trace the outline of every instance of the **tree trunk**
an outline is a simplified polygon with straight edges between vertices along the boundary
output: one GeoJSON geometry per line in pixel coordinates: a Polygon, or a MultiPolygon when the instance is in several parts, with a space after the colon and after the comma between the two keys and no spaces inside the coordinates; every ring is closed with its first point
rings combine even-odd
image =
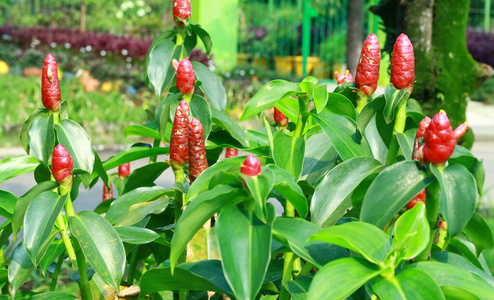
{"type": "Polygon", "coordinates": [[[86,7],[85,0],[81,0],[80,13],[80,32],[81,34],[85,33],[86,29],[86,7]]]}
{"type": "Polygon", "coordinates": [[[347,68],[353,76],[355,76],[359,58],[362,46],[362,0],[353,0],[347,2],[347,27],[346,50],[346,57],[347,68]]]}

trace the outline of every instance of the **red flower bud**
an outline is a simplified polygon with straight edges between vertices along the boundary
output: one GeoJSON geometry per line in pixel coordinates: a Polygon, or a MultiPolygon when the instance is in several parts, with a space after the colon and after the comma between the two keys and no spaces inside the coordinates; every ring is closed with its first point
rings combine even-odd
{"type": "Polygon", "coordinates": [[[415,76],[414,71],[414,52],[412,44],[409,39],[407,35],[402,33],[397,39],[394,45],[391,61],[391,81],[396,88],[399,89],[413,88],[413,84],[415,76]]]}
{"type": "Polygon", "coordinates": [[[55,148],[52,155],[52,173],[56,181],[59,183],[68,178],[70,178],[69,183],[72,183],[72,175],[71,177],[73,166],[73,162],[71,157],[69,153],[63,145],[59,144],[55,148]]]}
{"type": "Polygon", "coordinates": [[[335,72],[335,78],[337,81],[337,85],[339,85],[345,82],[353,82],[354,80],[352,75],[349,70],[345,70],[347,71],[345,73],[341,75],[336,71],[335,72]]]}
{"type": "Polygon", "coordinates": [[[179,63],[174,59],[172,62],[174,68],[177,73],[176,85],[178,90],[185,95],[190,93],[191,95],[194,91],[195,77],[195,73],[192,64],[187,58],[183,58],[179,63]]]}
{"type": "Polygon", "coordinates": [[[189,135],[188,139],[189,147],[189,179],[191,184],[204,170],[208,168],[208,165],[205,148],[205,144],[203,131],[203,127],[199,120],[193,117],[189,125],[189,135]]]}
{"type": "Polygon", "coordinates": [[[113,198],[113,194],[112,185],[110,182],[110,187],[109,191],[105,184],[103,184],[103,201],[105,201],[113,198]]]}
{"type": "Polygon", "coordinates": [[[275,107],[274,108],[274,118],[276,122],[279,127],[286,127],[288,124],[288,120],[286,116],[280,111],[275,107]]]}
{"type": "Polygon", "coordinates": [[[425,205],[426,195],[426,191],[424,188],[420,193],[413,198],[409,203],[407,203],[406,207],[407,209],[411,209],[419,202],[423,202],[425,205]]]}
{"type": "Polygon", "coordinates": [[[225,158],[237,157],[238,155],[238,150],[234,148],[226,148],[225,158]]]}
{"type": "Polygon", "coordinates": [[[121,165],[118,167],[118,176],[122,179],[123,179],[127,176],[129,176],[131,172],[130,171],[130,163],[126,163],[121,165]]]}
{"type": "Polygon", "coordinates": [[[379,78],[380,56],[380,48],[378,39],[376,35],[372,32],[366,39],[363,45],[356,74],[355,80],[357,88],[366,95],[369,96],[374,93],[377,88],[377,83],[379,78]]]}
{"type": "Polygon", "coordinates": [[[42,91],[42,101],[44,106],[49,110],[55,112],[59,110],[61,106],[60,102],[61,100],[61,94],[60,87],[57,70],[57,64],[55,59],[50,52],[46,57],[44,61],[42,72],[42,83],[41,87],[42,91]]]}
{"type": "Polygon", "coordinates": [[[453,132],[448,118],[445,111],[442,110],[435,115],[427,129],[424,138],[424,142],[419,151],[423,160],[434,165],[441,164],[447,161],[454,151],[457,139],[461,137],[468,129],[468,125],[466,122],[461,125],[453,132]]]}
{"type": "Polygon", "coordinates": [[[430,118],[426,116],[419,124],[419,127],[417,131],[414,143],[414,148],[412,156],[412,159],[415,160],[419,159],[419,155],[420,139],[424,137],[426,131],[430,124],[431,120],[430,118]]]}
{"type": "Polygon", "coordinates": [[[241,174],[253,177],[259,175],[261,172],[261,165],[257,157],[256,157],[251,154],[249,154],[244,161],[244,162],[241,167],[241,174]]]}
{"type": "Polygon", "coordinates": [[[190,0],[174,0],[173,3],[173,13],[174,19],[177,23],[178,26],[183,26],[184,24],[176,18],[178,17],[183,20],[185,20],[191,16],[191,7],[190,0]]]}
{"type": "Polygon", "coordinates": [[[176,110],[172,130],[170,144],[170,152],[171,164],[174,169],[181,168],[188,163],[188,136],[189,114],[189,106],[186,100],[182,100],[176,110]]]}
{"type": "Polygon", "coordinates": [[[442,221],[442,219],[439,223],[440,230],[441,229],[445,231],[447,231],[448,228],[447,223],[446,221],[442,221]]]}

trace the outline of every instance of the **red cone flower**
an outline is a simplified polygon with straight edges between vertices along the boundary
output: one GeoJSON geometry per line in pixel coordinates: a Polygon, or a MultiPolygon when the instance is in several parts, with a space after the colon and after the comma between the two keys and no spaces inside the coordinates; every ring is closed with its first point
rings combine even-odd
{"type": "Polygon", "coordinates": [[[412,159],[415,160],[419,159],[419,153],[420,141],[424,136],[426,131],[430,124],[431,120],[430,118],[426,116],[419,124],[419,127],[417,131],[414,143],[414,151],[413,149],[412,159]]]}
{"type": "Polygon", "coordinates": [[[173,3],[173,13],[174,19],[177,23],[179,27],[185,25],[180,21],[177,18],[177,17],[183,20],[185,20],[191,16],[191,7],[190,0],[174,0],[173,3]]]}
{"type": "Polygon", "coordinates": [[[419,202],[423,202],[425,205],[426,195],[426,190],[424,189],[417,195],[408,203],[407,203],[406,207],[407,209],[411,209],[419,202]]]}
{"type": "Polygon", "coordinates": [[[131,172],[130,171],[130,163],[126,163],[121,165],[118,167],[118,176],[122,179],[123,179],[127,176],[129,176],[131,172]]]}
{"type": "Polygon", "coordinates": [[[414,71],[414,52],[412,44],[409,39],[407,35],[402,33],[397,39],[394,45],[391,61],[391,81],[396,88],[399,89],[413,88],[413,84],[415,76],[414,71]]]}
{"type": "Polygon", "coordinates": [[[274,117],[275,121],[279,127],[286,127],[288,124],[288,120],[286,116],[280,111],[275,107],[274,108],[274,117]]]}
{"type": "Polygon", "coordinates": [[[189,179],[191,184],[204,170],[208,168],[208,165],[205,148],[205,144],[203,131],[203,127],[199,120],[193,117],[189,125],[189,136],[188,141],[189,145],[189,179]]]}
{"type": "Polygon", "coordinates": [[[241,167],[241,174],[253,177],[259,175],[261,172],[261,165],[257,157],[256,157],[251,154],[249,154],[246,158],[244,162],[241,167]]]}
{"type": "Polygon", "coordinates": [[[466,122],[462,124],[454,131],[453,131],[445,111],[442,110],[435,115],[425,133],[424,139],[424,143],[419,150],[419,154],[424,161],[436,165],[444,163],[448,160],[454,151],[456,145],[456,141],[467,131],[468,125],[466,122]]]}
{"type": "Polygon", "coordinates": [[[188,137],[189,115],[189,106],[186,100],[182,100],[176,110],[172,130],[170,144],[170,152],[171,164],[173,168],[183,168],[184,165],[188,163],[188,137]]]}
{"type": "Polygon", "coordinates": [[[112,185],[110,182],[110,187],[109,191],[105,184],[103,184],[103,201],[105,201],[113,198],[113,194],[112,185]]]}
{"type": "Polygon", "coordinates": [[[72,181],[72,176],[73,162],[71,157],[69,153],[63,145],[59,144],[55,148],[52,155],[52,173],[56,181],[59,183],[68,178],[70,178],[69,185],[72,181]]]}
{"type": "Polygon", "coordinates": [[[234,148],[226,148],[225,158],[237,157],[238,155],[238,150],[234,148]]]}
{"type": "Polygon", "coordinates": [[[179,63],[174,59],[172,62],[173,66],[177,73],[176,85],[178,90],[185,95],[190,94],[188,93],[193,93],[194,89],[195,79],[195,73],[192,64],[187,58],[183,58],[179,63]]]}
{"type": "Polygon", "coordinates": [[[337,81],[337,85],[339,85],[345,82],[353,82],[354,80],[352,75],[349,70],[345,70],[347,71],[345,73],[341,75],[336,71],[335,72],[335,78],[337,81]]]}
{"type": "Polygon", "coordinates": [[[59,110],[61,106],[60,102],[61,100],[61,94],[60,87],[57,70],[57,64],[55,59],[50,52],[46,57],[44,61],[42,72],[42,81],[41,85],[42,93],[42,101],[44,106],[49,110],[55,112],[59,110]]]}
{"type": "Polygon", "coordinates": [[[374,93],[377,88],[377,83],[379,78],[380,56],[380,48],[378,39],[376,35],[372,33],[367,38],[364,42],[357,69],[355,80],[357,88],[366,95],[369,96],[374,93]]]}

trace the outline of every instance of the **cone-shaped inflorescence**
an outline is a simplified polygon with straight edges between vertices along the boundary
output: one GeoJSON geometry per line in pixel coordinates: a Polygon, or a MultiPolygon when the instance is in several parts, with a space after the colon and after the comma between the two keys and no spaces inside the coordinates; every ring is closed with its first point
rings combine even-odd
{"type": "Polygon", "coordinates": [[[173,13],[174,19],[178,26],[182,26],[185,24],[184,23],[177,19],[177,17],[184,21],[188,19],[191,15],[191,7],[190,0],[174,0],[173,3],[173,13]]]}
{"type": "Polygon", "coordinates": [[[275,107],[274,108],[274,117],[275,121],[279,127],[286,127],[288,124],[288,120],[286,116],[280,111],[275,107]]]}
{"type": "Polygon", "coordinates": [[[377,83],[379,78],[380,58],[380,48],[378,39],[376,35],[372,33],[366,39],[363,45],[355,78],[356,86],[362,93],[368,96],[374,93],[377,88],[377,83]]]}
{"type": "Polygon", "coordinates": [[[415,78],[414,67],[414,52],[412,44],[409,39],[407,35],[402,33],[397,39],[394,45],[391,61],[391,81],[396,88],[399,89],[413,88],[413,83],[415,78]]]}
{"type": "Polygon", "coordinates": [[[130,162],[128,163],[123,164],[118,167],[118,176],[122,179],[126,178],[125,177],[130,175],[130,162]]]}
{"type": "Polygon", "coordinates": [[[192,64],[187,58],[183,58],[178,64],[178,61],[174,59],[172,62],[174,68],[177,73],[176,80],[176,85],[178,90],[185,95],[192,95],[194,91],[195,77],[195,73],[192,64]]]}
{"type": "Polygon", "coordinates": [[[63,145],[59,144],[55,148],[52,155],[52,173],[56,181],[62,185],[66,186],[70,186],[72,183],[72,177],[73,161],[70,154],[63,145]]]}
{"type": "Polygon", "coordinates": [[[407,209],[411,209],[419,202],[423,202],[425,205],[426,195],[426,191],[424,188],[419,194],[414,197],[411,201],[407,203],[406,207],[407,209]]]}
{"type": "Polygon", "coordinates": [[[253,177],[259,175],[261,172],[261,165],[257,157],[256,157],[251,154],[249,154],[244,161],[241,167],[241,174],[253,177]]]}
{"type": "Polygon", "coordinates": [[[197,177],[206,169],[208,168],[207,155],[206,157],[205,144],[203,130],[203,126],[197,118],[192,118],[189,124],[189,136],[188,140],[189,152],[189,178],[191,185],[197,177]]]}
{"type": "Polygon", "coordinates": [[[110,188],[108,189],[104,183],[103,186],[103,201],[105,201],[113,198],[113,192],[112,185],[110,182],[110,188]]]}
{"type": "Polygon", "coordinates": [[[188,136],[189,116],[190,112],[189,110],[189,106],[186,100],[182,100],[178,106],[175,113],[175,118],[173,124],[170,143],[170,153],[171,165],[174,170],[183,169],[184,165],[188,164],[188,136]]]}
{"type": "Polygon", "coordinates": [[[352,75],[349,70],[345,70],[347,71],[343,74],[341,75],[337,72],[339,71],[335,71],[335,78],[337,81],[337,85],[339,85],[345,82],[353,82],[354,80],[352,75]]]}
{"type": "Polygon", "coordinates": [[[234,148],[226,148],[225,154],[225,158],[237,157],[238,155],[238,150],[234,148]]]}
{"type": "Polygon", "coordinates": [[[454,151],[457,141],[468,129],[468,123],[466,122],[461,124],[453,131],[445,111],[442,110],[438,113],[437,113],[431,121],[425,133],[424,140],[424,144],[420,147],[419,154],[419,158],[427,163],[431,163],[434,165],[443,164],[448,160],[454,151]]]}
{"type": "Polygon", "coordinates": [[[57,64],[55,59],[50,52],[46,57],[44,61],[42,72],[42,84],[41,88],[42,92],[42,101],[44,106],[49,110],[55,112],[59,111],[61,106],[60,102],[61,100],[61,94],[59,80],[57,70],[57,64]]]}

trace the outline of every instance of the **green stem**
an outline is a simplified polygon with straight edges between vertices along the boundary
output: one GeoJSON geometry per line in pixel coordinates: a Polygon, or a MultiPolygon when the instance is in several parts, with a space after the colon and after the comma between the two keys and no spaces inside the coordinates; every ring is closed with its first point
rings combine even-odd
{"type": "Polygon", "coordinates": [[[359,90],[357,90],[357,104],[356,109],[359,114],[367,104],[368,96],[364,94],[364,93],[359,90]]]}
{"type": "Polygon", "coordinates": [[[304,129],[303,118],[301,114],[300,113],[297,122],[296,128],[294,132],[294,136],[297,137],[298,137],[302,136],[303,130],[304,129]]]}
{"type": "MultiPolygon", "coordinates": [[[[294,254],[291,252],[286,252],[284,255],[284,263],[283,272],[282,285],[280,293],[280,300],[284,300],[289,299],[290,294],[283,284],[283,282],[284,282],[292,280],[292,274],[294,262],[294,254]]],[[[286,201],[285,210],[285,216],[290,217],[294,217],[295,215],[295,210],[292,204],[288,201],[286,201]]]]}
{"type": "MultiPolygon", "coordinates": [[[[183,194],[180,190],[176,189],[175,190],[174,210],[175,216],[175,224],[177,224],[182,214],[183,198],[183,194]]],[[[184,180],[184,172],[183,168],[178,168],[173,170],[175,175],[175,184],[183,184],[184,180]]],[[[188,290],[179,290],[179,300],[186,300],[188,294],[188,290]]],[[[178,265],[186,261],[186,249],[179,257],[177,260],[178,265]]]]}
{"type": "Polygon", "coordinates": [[[303,277],[309,274],[309,273],[312,269],[315,266],[312,263],[308,262],[306,262],[303,267],[298,276],[298,278],[303,277]]]}
{"type": "Polygon", "coordinates": [[[67,252],[73,267],[75,268],[77,266],[76,261],[76,255],[72,245],[70,237],[68,234],[67,228],[65,227],[65,223],[61,213],[60,213],[57,218],[56,222],[58,227],[60,231],[60,234],[64,243],[67,252]]]}
{"type": "Polygon", "coordinates": [[[133,250],[130,262],[129,271],[127,279],[127,283],[129,286],[133,285],[135,275],[137,264],[137,260],[139,248],[139,246],[138,244],[134,250],[133,250]]]}
{"type": "MultiPolygon", "coordinates": [[[[439,211],[439,190],[440,188],[438,182],[434,182],[427,188],[426,209],[427,219],[429,224],[430,230],[430,237],[429,242],[426,248],[416,257],[416,261],[425,261],[429,259],[432,247],[436,233],[438,223],[439,211]]],[[[442,172],[442,169],[439,170],[442,172]]]]}
{"type": "MultiPolygon", "coordinates": [[[[155,139],[153,143],[153,148],[156,148],[160,146],[160,144],[161,140],[157,139],[155,139]]],[[[155,156],[151,156],[149,162],[150,164],[158,162],[157,161],[157,155],[155,156]]]]}
{"type": "Polygon", "coordinates": [[[397,133],[403,133],[405,128],[406,120],[406,106],[407,100],[401,100],[398,105],[395,120],[394,129],[390,144],[386,161],[386,165],[390,165],[396,162],[397,155],[399,151],[399,144],[397,138],[397,133]]]}
{"type": "Polygon", "coordinates": [[[184,42],[185,40],[185,26],[182,28],[184,28],[183,30],[180,28],[179,27],[178,32],[176,40],[176,45],[183,45],[183,48],[180,54],[180,61],[184,58],[186,49],[185,48],[184,42]]]}
{"type": "Polygon", "coordinates": [[[77,239],[74,239],[74,246],[76,253],[78,268],[78,270],[80,278],[80,292],[82,300],[91,300],[92,298],[91,291],[87,274],[86,263],[85,261],[86,259],[83,252],[77,239]]]}
{"type": "MultiPolygon", "coordinates": [[[[0,266],[3,268],[7,268],[7,266],[5,262],[5,260],[3,248],[0,247],[0,266]]],[[[2,288],[1,291],[2,291],[2,295],[6,295],[9,294],[9,287],[8,280],[2,288]]]]}
{"type": "Polygon", "coordinates": [[[52,276],[52,279],[50,285],[50,291],[56,291],[57,283],[59,275],[61,271],[62,264],[64,259],[65,253],[63,252],[59,257],[57,262],[55,270],[52,276]]]}

